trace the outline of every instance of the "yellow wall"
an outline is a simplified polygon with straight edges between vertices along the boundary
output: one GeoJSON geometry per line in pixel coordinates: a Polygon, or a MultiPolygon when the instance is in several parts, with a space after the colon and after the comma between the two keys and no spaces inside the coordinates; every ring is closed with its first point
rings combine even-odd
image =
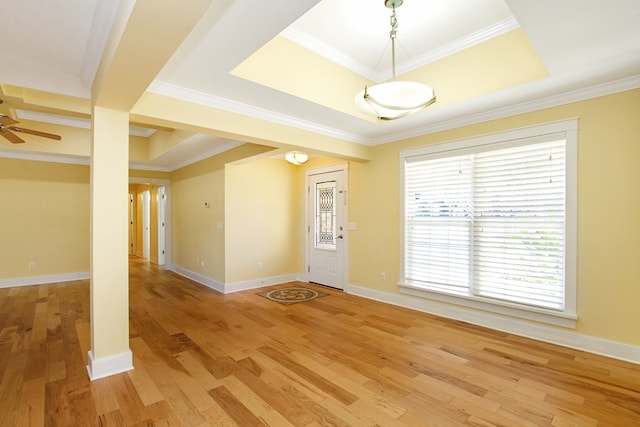
{"type": "MultiPolygon", "coordinates": [[[[248,144],[236,148],[177,170],[171,173],[171,195],[169,202],[171,209],[171,237],[172,263],[179,267],[215,280],[224,283],[225,277],[225,164],[263,152],[265,147],[248,144]]],[[[256,179],[263,178],[256,175],[256,179]]]]}
{"type": "Polygon", "coordinates": [[[0,158],[0,279],[72,273],[89,271],[89,168],[85,166],[0,158]],[[33,268],[29,270],[29,261],[36,263],[33,268]]]}
{"type": "Polygon", "coordinates": [[[400,267],[399,170],[399,151],[408,148],[579,116],[578,167],[578,314],[577,333],[640,346],[640,270],[637,265],[640,249],[640,89],[571,104],[374,147],[370,162],[350,164],[350,222],[357,222],[357,229],[350,233],[350,284],[396,293],[400,267]],[[386,272],[387,281],[381,282],[380,271],[386,272]]]}
{"type": "Polygon", "coordinates": [[[224,282],[224,236],[223,231],[216,228],[218,222],[224,222],[224,162],[214,157],[174,172],[171,185],[172,197],[168,200],[171,206],[172,222],[171,232],[172,236],[172,259],[174,264],[190,271],[224,282]],[[205,207],[205,201],[210,207],[205,207]]]}
{"type": "Polygon", "coordinates": [[[230,283],[302,272],[304,253],[299,246],[299,237],[304,226],[300,212],[304,207],[304,195],[299,185],[298,168],[280,159],[265,159],[236,165],[227,165],[226,172],[225,194],[226,242],[225,246],[226,264],[226,281],[230,283]],[[259,262],[263,262],[263,270],[259,271],[257,267],[259,262]]]}

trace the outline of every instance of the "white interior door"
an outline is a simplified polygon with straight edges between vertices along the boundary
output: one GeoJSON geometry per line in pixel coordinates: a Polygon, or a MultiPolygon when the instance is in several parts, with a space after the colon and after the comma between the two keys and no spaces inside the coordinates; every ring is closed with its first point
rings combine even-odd
{"type": "Polygon", "coordinates": [[[308,236],[307,241],[308,281],[344,290],[346,279],[347,234],[346,229],[347,196],[346,187],[346,165],[342,165],[341,168],[325,168],[315,171],[308,171],[307,179],[308,191],[308,236]]]}

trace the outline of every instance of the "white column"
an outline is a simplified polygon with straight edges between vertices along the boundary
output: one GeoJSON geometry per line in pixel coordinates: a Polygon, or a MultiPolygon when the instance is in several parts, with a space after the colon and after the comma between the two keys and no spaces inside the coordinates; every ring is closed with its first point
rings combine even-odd
{"type": "Polygon", "coordinates": [[[129,345],[128,290],[129,286],[128,269],[128,200],[129,114],[126,112],[94,106],[92,118],[93,122],[93,133],[91,159],[91,216],[90,251],[91,347],[87,369],[92,380],[133,369],[132,354],[129,345]]]}

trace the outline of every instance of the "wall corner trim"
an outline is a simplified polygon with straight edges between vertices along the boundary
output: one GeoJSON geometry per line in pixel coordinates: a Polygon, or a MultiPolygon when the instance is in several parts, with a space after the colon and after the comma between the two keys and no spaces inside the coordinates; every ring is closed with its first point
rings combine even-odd
{"type": "Polygon", "coordinates": [[[133,364],[133,355],[130,349],[124,352],[110,356],[96,359],[91,351],[88,351],[88,361],[87,370],[91,381],[128,371],[134,369],[133,364]]]}
{"type": "Polygon", "coordinates": [[[609,340],[577,333],[572,330],[567,330],[489,313],[449,305],[445,305],[432,301],[400,294],[377,290],[355,285],[348,285],[344,291],[350,294],[438,316],[466,322],[496,330],[524,337],[600,355],[633,363],[640,364],[640,346],[633,345],[609,340]]]}

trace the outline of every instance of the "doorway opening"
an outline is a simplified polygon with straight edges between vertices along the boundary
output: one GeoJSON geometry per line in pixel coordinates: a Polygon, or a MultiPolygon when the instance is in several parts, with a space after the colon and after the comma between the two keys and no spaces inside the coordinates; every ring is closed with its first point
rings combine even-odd
{"type": "Polygon", "coordinates": [[[168,206],[167,202],[169,190],[168,182],[161,180],[152,181],[145,179],[131,178],[129,185],[129,254],[158,265],[164,265],[170,261],[168,256],[169,248],[168,206]]]}

